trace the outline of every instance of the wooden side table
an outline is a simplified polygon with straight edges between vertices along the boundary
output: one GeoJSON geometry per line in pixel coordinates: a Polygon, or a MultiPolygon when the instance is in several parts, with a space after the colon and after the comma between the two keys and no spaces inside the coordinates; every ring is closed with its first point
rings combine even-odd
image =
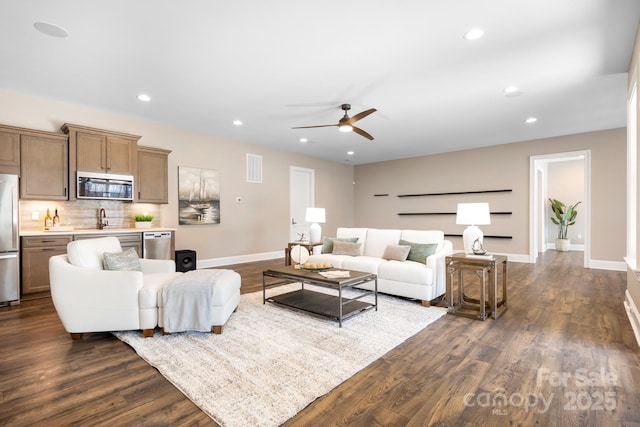
{"type": "Polygon", "coordinates": [[[463,253],[457,253],[445,258],[447,269],[446,285],[447,299],[450,314],[457,315],[485,320],[487,315],[486,308],[485,294],[488,286],[489,299],[488,305],[492,318],[497,319],[507,308],[507,257],[502,255],[494,255],[490,258],[483,258],[468,256],[463,253]],[[470,270],[476,272],[480,279],[480,299],[472,299],[465,296],[464,289],[463,272],[470,270]],[[500,300],[497,299],[498,289],[498,269],[502,265],[502,296],[500,300]],[[453,282],[456,272],[458,276],[458,288],[457,297],[454,302],[453,282]],[[477,315],[462,311],[466,309],[478,310],[477,315]]]}
{"type": "Polygon", "coordinates": [[[291,248],[298,245],[305,248],[312,254],[315,246],[320,246],[324,243],[320,242],[313,243],[306,241],[308,242],[290,242],[285,250],[285,265],[291,265],[291,248]]]}

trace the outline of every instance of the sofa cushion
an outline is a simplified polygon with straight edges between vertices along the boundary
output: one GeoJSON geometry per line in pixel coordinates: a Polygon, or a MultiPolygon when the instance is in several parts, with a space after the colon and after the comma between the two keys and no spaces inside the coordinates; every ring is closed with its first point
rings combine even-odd
{"type": "Polygon", "coordinates": [[[355,257],[351,257],[344,260],[341,268],[351,270],[370,273],[377,274],[379,267],[383,264],[392,261],[387,261],[379,257],[359,256],[355,257]]]}
{"type": "Polygon", "coordinates": [[[409,260],[422,263],[426,263],[426,258],[436,252],[437,244],[433,243],[420,243],[412,242],[404,240],[400,240],[400,245],[410,245],[411,249],[408,255],[407,260],[409,260]]]}
{"type": "Polygon", "coordinates": [[[366,244],[368,229],[366,228],[347,228],[341,227],[337,229],[336,237],[341,238],[350,238],[356,237],[358,238],[357,242],[363,245],[361,249],[360,255],[363,255],[364,248],[366,244]]]}
{"type": "Polygon", "coordinates": [[[388,260],[405,261],[411,249],[411,245],[399,245],[389,244],[386,248],[382,258],[388,260]]]}
{"type": "Polygon", "coordinates": [[[69,261],[72,265],[83,268],[88,268],[98,270],[103,270],[103,252],[109,252],[114,253],[122,251],[118,237],[111,236],[92,239],[86,239],[71,241],[67,246],[67,253],[69,261]]]}
{"type": "Polygon", "coordinates": [[[360,243],[342,242],[344,241],[335,240],[333,243],[333,248],[332,255],[340,255],[359,256],[361,252],[361,248],[362,244],[360,243]]]}
{"type": "Polygon", "coordinates": [[[384,279],[421,285],[432,285],[434,281],[434,276],[433,271],[424,264],[412,261],[386,261],[378,266],[377,274],[379,279],[384,279]]]}
{"type": "Polygon", "coordinates": [[[387,245],[392,244],[398,244],[400,238],[401,232],[400,230],[388,229],[368,229],[367,236],[363,255],[382,258],[387,245]]]}
{"type": "Polygon", "coordinates": [[[357,237],[337,238],[339,237],[325,237],[323,241],[323,245],[321,251],[321,253],[332,253],[333,251],[334,241],[336,240],[346,242],[356,243],[357,242],[359,238],[357,237]]]}
{"type": "Polygon", "coordinates": [[[127,271],[142,271],[138,255],[134,248],[128,248],[127,250],[120,252],[105,252],[103,255],[103,264],[104,270],[127,271]]]}
{"type": "Polygon", "coordinates": [[[418,243],[434,243],[438,244],[436,252],[441,250],[444,245],[444,232],[440,230],[402,230],[401,234],[400,239],[418,243]]]}

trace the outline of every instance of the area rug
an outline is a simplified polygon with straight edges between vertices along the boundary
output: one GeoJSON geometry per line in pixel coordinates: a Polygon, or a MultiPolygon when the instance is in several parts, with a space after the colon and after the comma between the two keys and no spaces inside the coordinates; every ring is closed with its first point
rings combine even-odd
{"type": "MultiPolygon", "coordinates": [[[[143,338],[139,331],[117,332],[113,334],[132,347],[146,361],[155,368],[216,422],[224,427],[247,426],[277,426],[294,416],[315,399],[327,393],[344,381],[445,314],[445,308],[423,307],[420,303],[383,295],[378,296],[378,311],[371,310],[343,321],[342,329],[336,322],[268,303],[263,305],[261,292],[242,295],[238,310],[230,317],[221,335],[196,332],[188,332],[162,336],[157,331],[153,338],[143,338]]],[[[300,288],[295,283],[269,290],[269,296],[300,288]]],[[[326,289],[306,286],[322,292],[326,289]]]]}

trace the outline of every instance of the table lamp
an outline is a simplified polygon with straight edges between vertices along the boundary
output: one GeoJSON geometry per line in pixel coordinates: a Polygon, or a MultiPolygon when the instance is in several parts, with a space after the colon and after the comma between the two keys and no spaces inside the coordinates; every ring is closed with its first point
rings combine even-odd
{"type": "Polygon", "coordinates": [[[312,223],[310,227],[310,243],[317,243],[321,241],[321,227],[318,223],[323,223],[326,221],[325,216],[325,208],[307,208],[306,210],[305,221],[312,223]]]}
{"type": "Polygon", "coordinates": [[[463,240],[464,250],[466,254],[473,254],[473,243],[477,240],[482,244],[483,238],[483,234],[477,225],[485,225],[490,224],[490,218],[489,203],[459,203],[457,209],[456,224],[469,225],[463,232],[463,240]]]}

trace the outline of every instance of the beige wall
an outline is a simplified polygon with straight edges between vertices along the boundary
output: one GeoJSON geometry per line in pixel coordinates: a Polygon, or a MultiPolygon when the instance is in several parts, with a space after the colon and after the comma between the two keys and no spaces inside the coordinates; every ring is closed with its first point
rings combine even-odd
{"type": "MultiPolygon", "coordinates": [[[[0,91],[0,123],[16,126],[57,132],[62,124],[67,122],[141,135],[140,144],[172,150],[169,160],[169,204],[161,207],[162,226],[176,228],[176,248],[197,250],[199,260],[213,259],[282,251],[289,237],[289,167],[293,165],[316,170],[316,205],[327,208],[327,223],[322,226],[324,235],[333,235],[337,226],[359,226],[389,228],[441,229],[448,233],[461,234],[464,227],[455,224],[455,215],[399,216],[398,212],[455,212],[458,201],[490,201],[491,211],[511,211],[511,215],[492,215],[492,224],[482,227],[485,234],[512,236],[512,239],[492,239],[484,241],[489,251],[522,255],[528,253],[529,207],[529,156],[591,149],[592,191],[592,259],[621,261],[625,250],[625,129],[619,129],[509,144],[457,152],[356,166],[345,165],[180,129],[117,114],[24,95],[0,91]],[[201,167],[219,170],[221,183],[221,225],[179,226],[177,208],[177,166],[201,167]],[[247,153],[263,155],[263,184],[245,183],[245,157],[247,153]],[[508,193],[481,195],[398,198],[397,194],[486,190],[511,189],[508,193]],[[245,201],[241,204],[234,202],[238,195],[245,201]],[[380,193],[389,193],[388,197],[373,197],[380,193]]],[[[460,238],[452,238],[456,247],[461,248],[460,238]]]]}
{"type": "MultiPolygon", "coordinates": [[[[547,179],[548,197],[560,200],[568,206],[580,202],[576,209],[578,214],[574,225],[569,227],[567,232],[567,236],[571,241],[572,245],[584,245],[585,224],[584,205],[585,198],[584,195],[584,160],[571,160],[565,161],[549,162],[547,168],[547,179]]],[[[555,216],[551,208],[550,203],[546,202],[546,242],[553,245],[558,235],[559,226],[553,223],[550,218],[555,216]]]]}
{"type": "MultiPolygon", "coordinates": [[[[455,215],[399,216],[399,212],[456,212],[457,202],[471,202],[488,201],[492,212],[499,211],[513,212],[511,215],[492,215],[492,224],[481,227],[485,235],[497,235],[512,236],[512,239],[485,239],[485,246],[489,251],[519,255],[529,254],[529,172],[530,156],[586,150],[591,150],[591,258],[595,260],[621,262],[625,253],[626,128],[611,130],[522,142],[428,156],[355,166],[355,217],[358,226],[429,229],[442,229],[446,233],[461,234],[465,226],[455,225],[455,215]],[[399,198],[399,194],[456,192],[508,189],[512,192],[474,195],[449,195],[425,197],[399,198]],[[382,193],[389,193],[389,197],[373,197],[382,193]]],[[[451,238],[455,248],[462,249],[461,238],[451,238]]]]}
{"type": "Polygon", "coordinates": [[[161,207],[162,226],[176,228],[176,249],[192,249],[197,251],[197,261],[283,251],[289,236],[289,166],[298,166],[315,170],[316,205],[327,209],[327,222],[323,227],[329,230],[341,225],[351,225],[353,221],[353,166],[322,160],[181,129],[112,113],[30,96],[0,91],[0,123],[15,126],[57,132],[62,124],[66,122],[142,136],[138,144],[172,150],[169,159],[169,204],[161,207]],[[217,225],[178,226],[177,185],[177,166],[186,166],[213,169],[220,171],[221,193],[221,223],[217,225]],[[246,183],[246,153],[263,155],[263,184],[246,183]],[[235,203],[236,196],[242,196],[243,204],[235,203]]]}

